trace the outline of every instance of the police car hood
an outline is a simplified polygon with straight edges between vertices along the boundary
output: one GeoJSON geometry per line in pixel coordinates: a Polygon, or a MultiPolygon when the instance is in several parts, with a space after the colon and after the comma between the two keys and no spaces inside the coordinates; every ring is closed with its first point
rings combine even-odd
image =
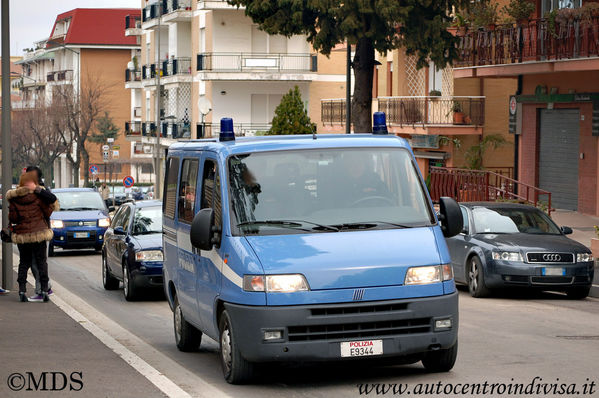
{"type": "Polygon", "coordinates": [[[440,258],[433,228],[429,227],[418,228],[377,230],[267,236],[246,236],[263,267],[265,274],[303,274],[306,278],[311,290],[333,289],[403,285],[407,269],[412,266],[440,264],[440,258]]]}

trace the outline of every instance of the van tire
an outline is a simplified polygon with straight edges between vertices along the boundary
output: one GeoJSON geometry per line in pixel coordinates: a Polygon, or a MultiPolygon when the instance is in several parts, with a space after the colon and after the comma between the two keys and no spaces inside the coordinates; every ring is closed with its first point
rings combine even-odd
{"type": "Polygon", "coordinates": [[[182,312],[181,307],[176,296],[174,298],[174,304],[173,319],[175,339],[176,345],[179,350],[183,352],[191,352],[198,351],[201,343],[202,333],[187,321],[185,319],[182,312]]]}
{"type": "Polygon", "coordinates": [[[434,373],[443,372],[447,372],[451,370],[456,362],[458,349],[458,341],[451,347],[447,349],[443,349],[426,353],[422,361],[424,368],[429,372],[434,373]]]}
{"type": "Polygon", "coordinates": [[[224,377],[227,382],[231,384],[245,384],[253,378],[254,370],[254,364],[246,360],[241,354],[237,346],[235,335],[236,331],[233,330],[232,323],[227,311],[225,309],[221,315],[219,325],[219,342],[221,363],[224,377]]]}
{"type": "Polygon", "coordinates": [[[468,260],[466,276],[468,288],[470,293],[472,297],[479,298],[485,297],[490,294],[490,290],[486,287],[484,279],[484,269],[481,261],[478,256],[474,255],[468,260]]]}

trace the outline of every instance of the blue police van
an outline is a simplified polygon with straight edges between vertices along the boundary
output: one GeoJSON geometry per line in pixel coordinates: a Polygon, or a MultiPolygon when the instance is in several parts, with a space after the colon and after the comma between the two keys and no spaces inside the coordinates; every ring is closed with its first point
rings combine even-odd
{"type": "Polygon", "coordinates": [[[203,334],[219,342],[224,378],[234,384],[251,381],[256,363],[282,361],[301,362],[381,358],[394,363],[422,362],[427,371],[449,371],[457,360],[458,300],[445,237],[456,235],[462,228],[462,214],[455,200],[442,197],[436,214],[407,140],[387,134],[384,123],[377,114],[374,134],[235,137],[231,119],[222,119],[220,138],[184,141],[172,145],[167,153],[163,206],[164,288],[173,313],[176,346],[183,351],[197,351],[203,334]]]}

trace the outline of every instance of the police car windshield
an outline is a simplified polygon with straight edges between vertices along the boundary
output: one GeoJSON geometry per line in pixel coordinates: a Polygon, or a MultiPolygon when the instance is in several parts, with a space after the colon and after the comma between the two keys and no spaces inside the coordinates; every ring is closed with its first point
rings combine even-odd
{"type": "Polygon", "coordinates": [[[507,234],[516,233],[539,234],[548,234],[557,235],[562,234],[560,230],[551,219],[542,212],[534,207],[527,208],[521,207],[507,208],[495,207],[491,208],[477,207],[472,210],[474,225],[476,233],[487,234],[507,234]]]}
{"type": "Polygon", "coordinates": [[[330,232],[335,229],[347,230],[360,229],[390,229],[432,225],[434,221],[430,207],[409,152],[400,148],[345,148],[341,149],[319,149],[288,151],[260,152],[229,157],[228,165],[233,226],[237,234],[274,234],[320,232],[330,232]],[[302,222],[301,227],[291,228],[289,223],[269,222],[275,220],[291,220],[302,222]],[[332,226],[335,228],[325,228],[321,226],[332,226]]]}

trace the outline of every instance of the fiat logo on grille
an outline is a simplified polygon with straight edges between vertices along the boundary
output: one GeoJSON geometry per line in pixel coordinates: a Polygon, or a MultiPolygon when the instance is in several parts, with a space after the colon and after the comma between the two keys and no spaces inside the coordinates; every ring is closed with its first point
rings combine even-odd
{"type": "Polygon", "coordinates": [[[362,300],[364,295],[365,289],[355,289],[353,295],[353,301],[358,301],[362,300]]]}
{"type": "Polygon", "coordinates": [[[558,254],[543,254],[542,258],[544,261],[553,262],[557,262],[561,261],[561,256],[558,254]]]}

